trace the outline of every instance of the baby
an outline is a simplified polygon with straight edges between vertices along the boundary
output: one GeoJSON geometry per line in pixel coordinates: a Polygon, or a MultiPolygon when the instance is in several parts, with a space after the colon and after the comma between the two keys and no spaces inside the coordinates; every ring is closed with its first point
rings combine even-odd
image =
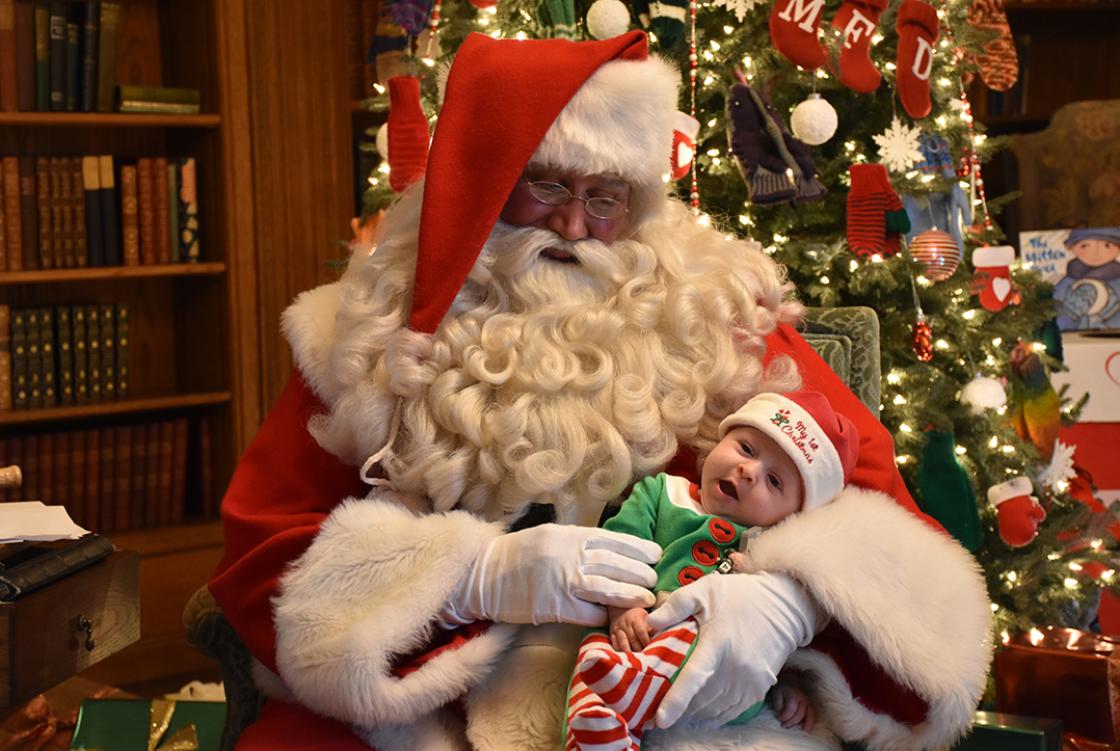
{"type": "MultiPolygon", "coordinates": [[[[859,437],[851,421],[836,412],[819,392],[803,391],[784,394],[760,393],[720,423],[720,440],[704,460],[699,487],[684,478],[663,473],[637,482],[618,514],[607,521],[604,528],[653,540],[663,548],[655,589],[659,604],[673,591],[711,572],[732,573],[744,533],[747,540],[793,514],[826,505],[843,489],[858,458],[859,437]]],[[[568,696],[565,749],[637,749],[644,729],[650,726],[662,697],[691,651],[698,633],[695,618],[655,635],[650,633],[644,608],[609,608],[609,636],[594,632],[582,642],[568,696]]],[[[811,730],[814,720],[813,708],[792,677],[784,673],[767,697],[783,726],[811,730]]],[[[764,703],[758,702],[734,721],[742,724],[757,715],[764,703]]]]}

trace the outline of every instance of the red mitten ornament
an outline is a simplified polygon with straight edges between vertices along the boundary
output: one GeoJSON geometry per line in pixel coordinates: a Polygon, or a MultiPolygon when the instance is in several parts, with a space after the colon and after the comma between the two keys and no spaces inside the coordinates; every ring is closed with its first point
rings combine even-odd
{"type": "Polygon", "coordinates": [[[774,46],[779,52],[796,65],[807,70],[814,70],[824,65],[827,60],[827,54],[818,37],[818,31],[826,0],[775,0],[769,20],[770,33],[774,46]]]}
{"type": "Polygon", "coordinates": [[[921,0],[903,0],[899,8],[896,23],[896,29],[899,37],[896,62],[897,68],[896,78],[899,97],[907,114],[914,119],[924,118],[931,112],[930,87],[929,79],[932,69],[934,47],[939,31],[939,24],[936,9],[921,0]]]}
{"type": "Polygon", "coordinates": [[[831,26],[842,33],[843,40],[839,57],[839,79],[845,86],[859,93],[870,93],[876,90],[881,82],[881,75],[871,60],[869,53],[870,42],[880,16],[887,4],[887,0],[844,0],[833,19],[831,26]]]}
{"type": "Polygon", "coordinates": [[[1036,538],[1038,525],[1046,518],[1046,513],[1032,493],[1033,487],[1028,478],[1020,476],[1012,480],[991,487],[988,491],[988,502],[997,509],[1000,536],[1007,545],[1014,548],[1024,547],[1036,538]]]}
{"type": "Polygon", "coordinates": [[[389,178],[392,189],[399,193],[422,176],[425,171],[429,144],[428,122],[421,105],[419,79],[411,76],[397,76],[389,79],[390,109],[388,120],[388,157],[390,168],[389,178]]]}
{"type": "Polygon", "coordinates": [[[987,311],[998,312],[1010,304],[1019,304],[1021,297],[1012,284],[1009,267],[1015,256],[1015,249],[1010,246],[979,247],[973,252],[972,261],[974,272],[971,290],[973,294],[978,295],[981,304],[987,311]]]}
{"type": "Polygon", "coordinates": [[[679,180],[688,174],[695,156],[695,140],[698,134],[700,125],[696,119],[685,113],[678,111],[675,120],[670,161],[670,176],[672,180],[679,180]]]}

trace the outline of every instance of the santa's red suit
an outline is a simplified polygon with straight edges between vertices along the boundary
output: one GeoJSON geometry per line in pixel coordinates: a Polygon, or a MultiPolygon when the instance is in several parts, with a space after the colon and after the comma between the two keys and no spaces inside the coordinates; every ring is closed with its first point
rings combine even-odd
{"type": "MultiPolygon", "coordinates": [[[[765,364],[794,361],[799,372],[780,375],[823,394],[858,427],[861,452],[848,489],[830,506],[792,518],[761,535],[745,553],[750,570],[790,575],[832,620],[785,664],[808,671],[824,727],[844,740],[861,740],[872,749],[921,749],[948,745],[967,728],[988,670],[990,612],[979,570],[965,551],[918,513],[895,467],[890,435],[789,324],[782,279],[768,259],[743,260],[752,272],[738,274],[716,256],[749,248],[702,227],[662,195],[664,162],[647,154],[668,154],[677,92],[662,63],[651,73],[642,34],[593,43],[468,40],[453,66],[425,183],[418,243],[415,232],[419,193],[403,199],[372,256],[356,256],[342,281],[303,294],[284,316],[297,369],[243,458],[222,503],[227,552],[209,587],[257,660],[256,680],[270,697],[259,722],[243,734],[239,748],[546,749],[558,747],[564,689],[574,659],[558,626],[533,627],[477,621],[446,628],[444,607],[479,556],[532,502],[552,504],[559,522],[597,518],[608,493],[618,495],[619,465],[630,481],[663,467],[681,447],[670,471],[695,477],[696,465],[685,446],[709,449],[720,417],[770,381],[765,364]],[[632,303],[603,313],[619,319],[616,378],[594,396],[598,408],[615,383],[626,383],[637,415],[650,406],[667,441],[640,441],[625,431],[598,441],[609,445],[591,464],[614,457],[613,473],[572,470],[571,480],[541,489],[523,472],[536,443],[568,440],[564,430],[533,432],[532,424],[552,403],[517,422],[518,394],[534,391],[532,353],[542,334],[489,342],[476,312],[506,305],[500,286],[486,287],[498,267],[480,253],[520,172],[529,161],[626,176],[638,239],[685,246],[658,254],[665,273],[634,261],[651,282],[624,288],[632,303]],[[624,379],[626,357],[638,362],[655,342],[663,369],[697,356],[691,377],[703,394],[693,405],[655,373],[647,390],[624,379]],[[733,329],[713,345],[679,320],[693,308],[733,329]],[[493,380],[482,423],[457,410],[488,376],[493,380]],[[372,454],[393,484],[368,490],[358,467],[372,454]],[[525,438],[505,452],[489,450],[508,436],[487,432],[499,410],[504,432],[525,438]],[[615,131],[601,126],[619,97],[630,97],[615,131]],[[380,298],[396,294],[407,302],[404,317],[393,317],[380,298]],[[396,256],[415,259],[415,277],[396,278],[396,256]],[[646,294],[676,308],[672,317],[642,306],[646,294]],[[678,425],[666,400],[693,417],[699,428],[678,425]],[[503,134],[505,159],[494,159],[494,134],[503,134]],[[517,352],[516,367],[502,368],[506,350],[517,352]],[[511,80],[493,85],[496,68],[511,80]],[[436,221],[449,213],[468,222],[436,221]]],[[[647,748],[828,748],[832,739],[765,725],[704,730],[684,724],[647,735],[647,748]]],[[[590,411],[579,425],[601,425],[590,411]]],[[[615,246],[620,256],[644,251],[615,246]]]]}

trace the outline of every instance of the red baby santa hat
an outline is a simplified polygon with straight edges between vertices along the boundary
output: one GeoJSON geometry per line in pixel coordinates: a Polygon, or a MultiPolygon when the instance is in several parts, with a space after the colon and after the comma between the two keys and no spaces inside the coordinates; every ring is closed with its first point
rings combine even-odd
{"type": "Polygon", "coordinates": [[[616,174],[631,183],[632,196],[667,190],[663,175],[668,173],[679,76],[671,66],[648,53],[645,33],[634,31],[604,41],[576,42],[559,39],[533,40],[495,39],[483,34],[471,34],[461,46],[449,73],[426,172],[414,287],[409,328],[424,333],[435,332],[467,277],[525,166],[531,162],[587,174],[616,174]]]}
{"type": "Polygon", "coordinates": [[[802,510],[809,510],[827,504],[844,488],[857,461],[859,449],[859,435],[854,423],[844,415],[835,412],[824,395],[814,391],[798,391],[784,394],[760,393],[720,423],[719,432],[721,438],[734,427],[752,426],[768,436],[791,457],[802,477],[805,490],[802,510]]]}

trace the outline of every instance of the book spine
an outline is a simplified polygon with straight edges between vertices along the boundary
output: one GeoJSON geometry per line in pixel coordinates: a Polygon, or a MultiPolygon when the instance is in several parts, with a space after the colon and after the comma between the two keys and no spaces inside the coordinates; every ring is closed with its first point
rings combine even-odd
{"type": "Polygon", "coordinates": [[[98,429],[86,430],[85,453],[83,457],[85,481],[83,508],[84,508],[83,516],[87,521],[87,527],[95,529],[100,526],[99,504],[100,482],[100,433],[98,429]]]}
{"type": "Polygon", "coordinates": [[[86,345],[89,400],[94,403],[103,402],[103,395],[101,389],[101,374],[102,360],[99,310],[97,305],[87,305],[85,311],[86,333],[86,345]]]}
{"type": "Polygon", "coordinates": [[[43,503],[57,506],[58,500],[54,480],[55,473],[54,466],[54,435],[50,433],[39,434],[38,446],[39,460],[40,494],[43,503]]]}
{"type": "Polygon", "coordinates": [[[121,169],[121,217],[123,252],[123,265],[128,266],[137,266],[141,264],[138,184],[137,167],[133,165],[123,165],[121,169]]]}
{"type": "Polygon", "coordinates": [[[182,256],[179,232],[178,189],[178,174],[179,168],[176,160],[169,160],[167,172],[168,224],[168,231],[170,246],[170,256],[172,264],[185,260],[182,256]]]}
{"type": "Polygon", "coordinates": [[[155,103],[183,104],[200,105],[200,90],[191,88],[177,88],[157,86],[129,85],[122,84],[118,88],[121,102],[132,100],[155,103]]]}
{"type": "Polygon", "coordinates": [[[168,192],[167,159],[162,157],[152,159],[155,214],[156,259],[159,264],[171,264],[170,219],[170,196],[168,192]]]}
{"type": "Polygon", "coordinates": [[[114,490],[112,494],[114,513],[114,527],[118,532],[131,528],[130,495],[132,464],[132,433],[129,425],[119,425],[114,428],[114,456],[115,460],[114,475],[114,490]]]}
{"type": "Polygon", "coordinates": [[[126,303],[118,303],[116,310],[116,327],[115,365],[117,377],[116,392],[117,398],[122,400],[128,398],[130,374],[129,360],[130,356],[129,335],[129,309],[126,303]]]}
{"type": "Polygon", "coordinates": [[[80,99],[79,85],[80,67],[80,35],[83,21],[79,15],[81,9],[80,5],[72,4],[68,9],[66,25],[66,69],[65,110],[72,112],[78,110],[80,99]]]}
{"type": "Polygon", "coordinates": [[[160,523],[159,473],[160,469],[159,432],[159,422],[150,422],[145,425],[146,458],[144,479],[145,491],[145,522],[147,526],[154,526],[160,523]]]}
{"type": "Polygon", "coordinates": [[[113,108],[113,99],[116,76],[117,43],[120,9],[120,4],[115,0],[102,0],[100,7],[97,73],[97,112],[111,112],[113,108]]]}
{"type": "MultiPolygon", "coordinates": [[[[54,233],[51,260],[53,268],[64,268],[66,256],[73,256],[73,213],[69,195],[69,176],[64,158],[52,157],[49,166],[50,174],[52,226],[54,233]]],[[[43,268],[47,268],[45,259],[43,268]]],[[[42,248],[40,254],[44,255],[42,248]]]]}
{"type": "Polygon", "coordinates": [[[157,479],[158,507],[158,518],[159,524],[168,524],[175,520],[175,514],[172,479],[174,454],[173,450],[174,430],[172,420],[163,420],[158,425],[158,475],[157,479]]]}
{"type": "Polygon", "coordinates": [[[71,313],[72,337],[71,341],[73,356],[73,384],[76,404],[86,404],[90,401],[89,392],[88,361],[86,335],[86,314],[84,306],[72,306],[71,313]]]}
{"type": "Polygon", "coordinates": [[[25,498],[32,500],[41,500],[39,496],[38,445],[38,438],[36,434],[24,436],[23,479],[22,487],[25,498]]]}
{"type": "Polygon", "coordinates": [[[187,262],[196,262],[200,261],[199,222],[196,163],[194,157],[180,158],[179,189],[179,198],[178,202],[181,252],[187,262]]]}
{"type": "Polygon", "coordinates": [[[7,260],[6,270],[17,271],[22,269],[22,253],[21,208],[19,162],[16,157],[4,157],[0,162],[0,176],[5,219],[5,240],[7,260]]]}
{"type": "Polygon", "coordinates": [[[16,54],[17,96],[19,111],[36,111],[35,50],[35,36],[34,9],[31,0],[16,0],[15,7],[14,27],[16,54]]]}
{"type": "Polygon", "coordinates": [[[5,304],[0,304],[0,412],[10,412],[12,408],[12,374],[10,320],[10,307],[5,304]]]}
{"type": "Polygon", "coordinates": [[[70,463],[69,451],[71,432],[62,431],[54,434],[53,438],[54,496],[55,503],[69,508],[71,504],[71,492],[69,471],[70,463]]]}
{"type": "Polygon", "coordinates": [[[85,536],[63,548],[46,552],[12,568],[0,572],[0,601],[10,601],[41,588],[65,576],[81,569],[109,555],[113,550],[113,546],[106,538],[94,534],[85,536]]]}
{"type": "Polygon", "coordinates": [[[115,486],[115,459],[114,454],[116,439],[113,427],[100,427],[99,434],[99,473],[100,487],[97,500],[98,508],[98,515],[101,529],[105,531],[115,531],[116,515],[116,510],[114,502],[115,486]]]}
{"type": "Polygon", "coordinates": [[[156,234],[156,197],[153,179],[154,169],[153,160],[147,157],[137,159],[137,185],[139,220],[140,236],[140,249],[141,261],[143,265],[153,265],[158,263],[158,242],[156,234]]]}
{"type": "Polygon", "coordinates": [[[148,456],[148,448],[146,440],[145,424],[134,424],[131,429],[132,453],[130,477],[130,492],[129,497],[130,519],[130,529],[142,529],[146,524],[147,503],[145,486],[148,456]]]}
{"type": "MultiPolygon", "coordinates": [[[[104,241],[104,230],[102,224],[102,201],[98,160],[97,156],[83,156],[80,161],[81,167],[82,192],[85,209],[85,230],[87,255],[86,266],[105,266],[104,241]]],[[[81,265],[81,257],[78,264],[81,265]]]]}
{"type": "Polygon", "coordinates": [[[65,406],[75,404],[74,381],[74,360],[72,340],[71,309],[66,306],[61,306],[56,309],[55,315],[56,323],[56,341],[58,361],[57,382],[58,404],[65,406]]]}
{"type": "Polygon", "coordinates": [[[22,268],[27,269],[38,268],[39,248],[39,231],[36,164],[35,156],[21,156],[18,161],[19,191],[21,222],[22,268]]]}
{"type": "Polygon", "coordinates": [[[115,317],[115,305],[110,303],[99,305],[101,348],[101,392],[103,400],[110,401],[117,398],[116,391],[117,376],[115,364],[116,348],[115,317]]]}
{"type": "MultiPolygon", "coordinates": [[[[60,232],[56,237],[56,217],[54,191],[57,186],[51,178],[50,158],[46,157],[37,157],[35,162],[37,219],[38,223],[38,254],[34,268],[53,268],[55,242],[61,242],[60,232]]],[[[25,267],[28,260],[25,256],[25,267]]]]}
{"type": "Polygon", "coordinates": [[[43,367],[41,352],[41,332],[39,322],[40,309],[35,308],[26,310],[26,335],[28,408],[33,409],[43,408],[43,394],[42,389],[43,367]]]}
{"type": "Polygon", "coordinates": [[[170,114],[199,114],[201,109],[199,104],[190,104],[146,101],[142,100],[129,99],[120,101],[118,110],[123,113],[170,114]]]}
{"type": "Polygon", "coordinates": [[[118,201],[118,191],[116,185],[113,159],[112,155],[102,155],[98,158],[98,166],[100,206],[100,215],[102,230],[102,257],[106,266],[119,266],[123,264],[121,228],[121,208],[118,201]]]}
{"type": "Polygon", "coordinates": [[[0,110],[7,111],[19,111],[18,94],[15,19],[15,0],[0,0],[0,110]]]}
{"type": "Polygon", "coordinates": [[[189,423],[186,417],[174,418],[172,432],[172,465],[171,480],[172,518],[173,522],[181,521],[186,514],[186,481],[189,423]]]}
{"type": "Polygon", "coordinates": [[[40,354],[42,361],[42,370],[41,385],[43,397],[43,405],[47,408],[57,406],[57,395],[56,376],[58,364],[56,342],[54,328],[54,316],[52,308],[42,308],[40,312],[40,354]]]}
{"type": "Polygon", "coordinates": [[[7,253],[5,212],[3,197],[2,172],[2,162],[0,162],[0,272],[8,270],[7,253]]]}
{"type": "Polygon", "coordinates": [[[70,203],[73,213],[73,256],[66,259],[67,268],[83,268],[88,266],[86,203],[83,186],[82,157],[70,157],[69,162],[70,203]]]}
{"type": "Polygon", "coordinates": [[[36,89],[36,110],[42,112],[50,111],[50,85],[51,81],[50,58],[50,12],[45,0],[35,0],[33,7],[35,67],[36,89]]]}
{"type": "Polygon", "coordinates": [[[24,410],[29,408],[29,389],[27,339],[28,335],[26,311],[22,309],[10,309],[10,328],[12,359],[12,392],[13,410],[24,410]]]}
{"type": "Polygon", "coordinates": [[[69,491],[66,508],[73,520],[81,526],[88,526],[89,522],[85,514],[85,447],[88,431],[71,431],[69,438],[69,491]]]}
{"type": "Polygon", "coordinates": [[[67,3],[63,0],[50,0],[49,7],[49,54],[50,84],[50,111],[65,111],[66,101],[66,72],[67,3]]]}
{"type": "Polygon", "coordinates": [[[89,0],[83,4],[83,20],[81,46],[81,85],[80,89],[81,111],[91,112],[96,110],[97,100],[97,77],[98,47],[100,24],[100,0],[89,0]]]}

